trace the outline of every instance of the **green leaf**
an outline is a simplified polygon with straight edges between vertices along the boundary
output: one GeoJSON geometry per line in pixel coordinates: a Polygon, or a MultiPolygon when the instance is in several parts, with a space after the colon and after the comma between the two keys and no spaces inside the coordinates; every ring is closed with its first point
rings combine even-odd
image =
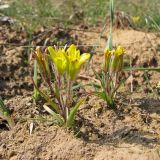
{"type": "Polygon", "coordinates": [[[0,117],[8,122],[10,128],[13,128],[15,125],[15,123],[10,114],[10,110],[6,107],[1,97],[0,98],[0,117]]]}
{"type": "Polygon", "coordinates": [[[57,113],[59,113],[59,109],[57,105],[55,105],[57,104],[53,102],[49,96],[45,93],[45,94],[41,91],[40,90],[35,83],[33,79],[33,82],[35,87],[38,91],[41,96],[54,108],[52,109],[55,109],[57,113]]]}
{"type": "Polygon", "coordinates": [[[129,71],[135,70],[140,71],[155,71],[160,72],[160,67],[154,68],[147,68],[141,67],[137,68],[133,67],[129,67],[125,68],[122,70],[129,71]]]}
{"type": "Polygon", "coordinates": [[[62,117],[58,114],[57,114],[46,105],[43,105],[44,109],[53,116],[54,119],[58,122],[60,126],[64,125],[64,121],[62,117]]]}
{"type": "Polygon", "coordinates": [[[57,85],[55,85],[55,95],[58,99],[60,97],[60,93],[59,89],[57,85]]]}
{"type": "Polygon", "coordinates": [[[106,80],[106,75],[103,71],[102,73],[102,77],[100,77],[96,71],[92,68],[95,75],[99,80],[101,84],[102,85],[99,85],[101,89],[105,92],[106,88],[106,84],[105,86],[106,80]]]}
{"type": "Polygon", "coordinates": [[[73,124],[75,115],[77,112],[77,111],[80,106],[85,100],[86,99],[80,99],[77,103],[71,110],[70,112],[66,123],[67,127],[71,128],[73,124]]]}
{"type": "MultiPolygon", "coordinates": [[[[34,77],[33,78],[36,85],[37,85],[37,62],[38,61],[34,60],[34,77]]],[[[34,92],[33,90],[34,94],[33,92],[33,98],[36,103],[37,98],[38,100],[39,94],[38,90],[34,87],[34,92]]]]}
{"type": "Polygon", "coordinates": [[[72,88],[72,90],[74,90],[78,89],[82,87],[89,86],[93,87],[97,89],[100,89],[102,87],[99,85],[94,83],[90,83],[88,84],[82,84],[74,85],[72,88]]]}
{"type": "Polygon", "coordinates": [[[109,3],[110,11],[110,32],[108,37],[107,44],[106,48],[109,48],[111,51],[113,47],[112,40],[112,30],[113,26],[114,14],[114,5],[113,0],[110,0],[110,5],[109,3]]]}
{"type": "Polygon", "coordinates": [[[92,93],[96,96],[97,96],[106,101],[106,97],[105,92],[96,92],[92,93]]]}
{"type": "Polygon", "coordinates": [[[106,49],[107,48],[109,49],[112,50],[112,45],[113,47],[112,42],[112,29],[109,30],[111,30],[108,37],[106,49]]]}
{"type": "Polygon", "coordinates": [[[114,107],[114,101],[111,96],[107,95],[104,91],[102,92],[95,92],[94,95],[99,97],[103,99],[103,100],[107,102],[107,103],[110,107],[114,107]]]}
{"type": "Polygon", "coordinates": [[[58,112],[59,112],[59,108],[57,106],[50,98],[50,97],[39,90],[38,90],[40,94],[52,107],[58,112]]]}
{"type": "Polygon", "coordinates": [[[113,25],[114,15],[114,4],[113,0],[110,0],[110,16],[111,22],[113,25]]]}
{"type": "Polygon", "coordinates": [[[6,119],[7,116],[10,116],[10,111],[9,110],[5,105],[1,97],[0,98],[0,117],[3,117],[1,118],[6,119]]]}
{"type": "Polygon", "coordinates": [[[106,85],[106,75],[103,71],[102,74],[102,79],[101,77],[102,81],[101,83],[103,88],[105,91],[106,85]]]}

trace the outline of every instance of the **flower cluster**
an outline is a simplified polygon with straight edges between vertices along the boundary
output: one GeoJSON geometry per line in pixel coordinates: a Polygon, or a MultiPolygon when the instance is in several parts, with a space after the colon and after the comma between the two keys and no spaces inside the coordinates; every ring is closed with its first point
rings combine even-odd
{"type": "Polygon", "coordinates": [[[90,54],[86,53],[80,54],[80,52],[75,45],[72,44],[66,51],[64,48],[59,48],[57,49],[52,47],[48,47],[48,51],[47,53],[47,49],[43,54],[38,47],[36,50],[33,54],[34,57],[38,65],[39,70],[44,81],[47,85],[50,91],[50,93],[48,94],[40,90],[37,85],[35,81],[33,81],[36,89],[41,96],[45,99],[47,103],[43,105],[46,111],[47,111],[55,118],[59,125],[66,125],[67,127],[71,127],[73,123],[74,119],[74,117],[79,107],[85,100],[86,99],[82,98],[78,99],[77,103],[73,106],[73,94],[72,90],[73,84],[79,72],[82,65],[90,58],[90,54]],[[52,79],[52,77],[54,73],[54,77],[52,79]],[[54,79],[54,82],[51,81],[54,79]]]}
{"type": "MultiPolygon", "coordinates": [[[[109,106],[113,108],[115,106],[114,101],[114,97],[116,96],[116,92],[120,86],[120,82],[119,79],[121,75],[121,72],[123,68],[123,61],[124,49],[120,46],[119,46],[115,49],[110,50],[109,48],[106,48],[104,52],[104,64],[102,74],[101,76],[97,76],[100,82],[100,87],[99,85],[100,90],[99,91],[95,90],[95,95],[99,96],[100,97],[106,101],[108,105],[109,106]]],[[[96,75],[98,74],[96,73],[95,73],[96,75]]]]}
{"type": "Polygon", "coordinates": [[[104,54],[105,59],[104,66],[104,71],[110,73],[117,73],[117,72],[122,70],[123,64],[123,57],[124,53],[125,53],[123,48],[120,46],[119,46],[114,50],[115,49],[111,50],[110,50],[107,48],[105,49],[104,54]]]}
{"type": "Polygon", "coordinates": [[[64,49],[60,49],[56,50],[51,47],[48,47],[48,49],[50,53],[51,58],[59,75],[63,75],[65,73],[71,80],[75,80],[76,77],[80,69],[81,65],[85,63],[85,61],[89,59],[90,55],[89,53],[83,53],[81,56],[79,50],[77,50],[76,46],[72,44],[66,51],[64,49]]]}

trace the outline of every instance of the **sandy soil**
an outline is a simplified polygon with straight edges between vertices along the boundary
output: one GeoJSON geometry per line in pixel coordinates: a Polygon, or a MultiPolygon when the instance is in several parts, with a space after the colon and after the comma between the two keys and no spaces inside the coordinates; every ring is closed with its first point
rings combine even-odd
{"type": "MultiPolygon", "coordinates": [[[[54,125],[50,116],[43,110],[40,102],[36,105],[32,103],[32,85],[30,76],[32,75],[32,66],[28,60],[30,49],[22,47],[3,45],[0,49],[0,94],[5,100],[7,106],[12,110],[16,125],[14,129],[9,131],[5,121],[0,120],[0,159],[5,160],[95,160],[160,160],[160,100],[156,90],[156,86],[160,78],[160,74],[153,72],[147,73],[149,81],[146,80],[143,72],[133,72],[133,94],[130,90],[131,77],[128,79],[125,84],[119,91],[117,103],[118,109],[114,110],[108,109],[105,103],[101,100],[93,96],[89,97],[85,105],[81,106],[75,121],[76,126],[73,131],[69,131],[64,128],[60,128],[54,125]],[[32,124],[34,128],[30,134],[32,124]],[[48,119],[48,122],[43,118],[48,119]]],[[[113,34],[114,45],[122,44],[126,49],[125,62],[126,66],[131,63],[134,66],[155,67],[159,65],[160,61],[160,34],[154,33],[145,33],[140,31],[130,30],[115,30],[113,34]]],[[[40,45],[49,44],[53,45],[56,40],[62,40],[64,44],[65,42],[85,45],[92,44],[96,44],[99,42],[98,38],[100,34],[100,28],[90,28],[83,31],[64,30],[56,28],[50,29],[43,29],[34,33],[32,40],[32,44],[40,45]]],[[[17,32],[6,26],[0,26],[0,43],[15,43],[25,46],[28,44],[27,35],[24,31],[17,32]]],[[[103,53],[102,51],[106,43],[107,33],[104,33],[101,39],[100,44],[103,48],[97,48],[91,64],[99,71],[103,60],[103,53]]],[[[89,68],[87,72],[83,70],[81,74],[92,77],[94,75],[89,68]]],[[[81,51],[93,51],[92,47],[80,47],[81,51]]],[[[87,83],[84,78],[82,83],[87,83]]],[[[83,29],[82,25],[79,29],[83,29]]]]}

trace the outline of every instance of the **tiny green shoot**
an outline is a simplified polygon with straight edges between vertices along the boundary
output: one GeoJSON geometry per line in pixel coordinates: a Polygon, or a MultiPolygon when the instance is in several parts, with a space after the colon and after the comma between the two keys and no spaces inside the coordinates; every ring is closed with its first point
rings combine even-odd
{"type": "Polygon", "coordinates": [[[11,128],[12,129],[15,125],[15,123],[12,117],[11,116],[9,109],[6,107],[1,97],[0,98],[0,118],[2,118],[2,119],[7,121],[9,126],[9,128],[11,128]]]}

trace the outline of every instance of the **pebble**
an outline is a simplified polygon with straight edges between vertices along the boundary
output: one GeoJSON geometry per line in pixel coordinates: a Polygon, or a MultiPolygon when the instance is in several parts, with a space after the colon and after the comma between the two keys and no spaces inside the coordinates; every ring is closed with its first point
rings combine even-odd
{"type": "Polygon", "coordinates": [[[32,104],[33,103],[30,102],[26,103],[26,106],[31,106],[32,104]]]}

